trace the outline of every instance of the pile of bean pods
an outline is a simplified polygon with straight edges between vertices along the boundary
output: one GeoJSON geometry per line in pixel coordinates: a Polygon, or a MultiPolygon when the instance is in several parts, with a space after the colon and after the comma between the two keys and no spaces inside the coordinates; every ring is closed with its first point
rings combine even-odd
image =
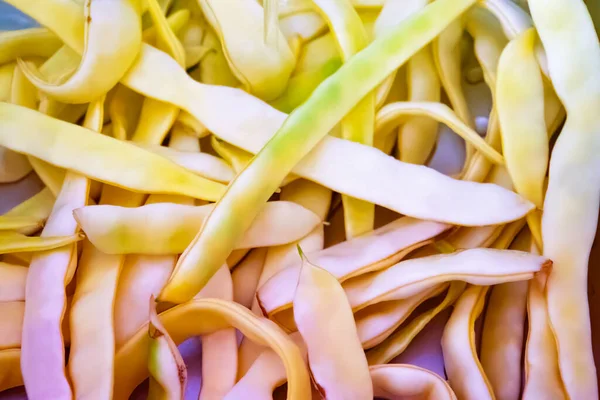
{"type": "Polygon", "coordinates": [[[149,399],[344,399],[598,399],[598,388],[592,351],[587,290],[588,259],[596,230],[600,192],[600,1],[574,0],[4,0],[39,23],[35,28],[0,32],[0,183],[37,179],[40,189],[18,204],[8,204],[11,185],[0,185],[5,213],[0,216],[0,392],[23,386],[29,399],[128,399],[145,380],[149,399]],[[441,340],[444,368],[440,375],[419,366],[394,362],[420,333],[445,314],[441,340]],[[193,337],[201,340],[201,376],[190,376],[178,345],[193,337]]]}

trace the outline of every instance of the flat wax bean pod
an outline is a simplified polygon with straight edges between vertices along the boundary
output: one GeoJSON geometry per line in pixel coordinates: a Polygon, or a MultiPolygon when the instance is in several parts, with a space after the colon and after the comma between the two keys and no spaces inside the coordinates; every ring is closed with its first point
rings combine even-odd
{"type": "Polygon", "coordinates": [[[328,272],[310,263],[299,249],[303,261],[293,302],[294,306],[294,319],[308,350],[308,362],[313,379],[320,394],[325,397],[335,399],[369,399],[373,397],[373,390],[367,362],[356,329],[352,312],[343,289],[335,277],[328,272]]]}
{"type": "Polygon", "coordinates": [[[599,145],[600,122],[592,115],[600,102],[600,46],[591,18],[583,2],[556,0],[542,2],[535,0],[529,2],[533,20],[547,55],[549,73],[556,93],[566,109],[567,119],[551,155],[548,187],[545,198],[542,225],[543,253],[556,263],[548,278],[546,293],[550,321],[556,342],[560,371],[566,394],[570,398],[598,398],[598,387],[591,347],[591,337],[587,293],[588,260],[597,227],[598,199],[600,192],[600,183],[596,176],[599,167],[596,149],[599,145]]]}
{"type": "Polygon", "coordinates": [[[2,315],[2,327],[0,330],[0,350],[19,348],[21,344],[22,326],[25,306],[25,302],[21,301],[10,301],[8,302],[0,302],[0,315],[2,315]]]}
{"type": "Polygon", "coordinates": [[[149,382],[148,398],[159,400],[183,400],[187,381],[187,370],[182,357],[177,347],[162,324],[156,312],[156,305],[153,295],[150,299],[150,316],[148,330],[149,339],[148,360],[148,369],[150,377],[149,382]]]}
{"type": "MultiPolygon", "coordinates": [[[[535,30],[530,28],[509,43],[503,52],[499,62],[497,88],[497,108],[502,134],[502,147],[507,163],[507,168],[511,175],[516,191],[535,204],[540,210],[543,206],[545,180],[549,155],[549,147],[544,108],[544,89],[542,77],[534,52],[534,46],[536,38],[535,30]]],[[[541,237],[540,226],[533,221],[540,218],[539,214],[534,212],[528,216],[530,227],[541,249],[541,237]]]]}
{"type": "Polygon", "coordinates": [[[78,234],[59,236],[51,236],[29,237],[16,232],[8,231],[0,232],[0,254],[6,254],[18,252],[40,252],[59,248],[66,245],[75,243],[83,239],[84,235],[78,234]]]}
{"type": "MultiPolygon", "coordinates": [[[[359,16],[352,6],[349,0],[313,0],[316,7],[325,18],[331,31],[334,35],[343,60],[345,62],[366,46],[368,42],[367,34],[359,16]]],[[[372,146],[373,142],[375,111],[375,96],[373,92],[366,95],[341,121],[342,138],[372,146]]],[[[366,202],[343,195],[342,198],[346,237],[350,238],[371,231],[374,225],[374,205],[366,202]]]]}
{"type": "Polygon", "coordinates": [[[493,390],[478,359],[475,342],[474,324],[484,307],[488,286],[469,286],[461,296],[456,303],[451,316],[444,330],[442,338],[442,347],[446,372],[448,376],[450,385],[461,399],[495,399],[493,390]]]}
{"type": "Polygon", "coordinates": [[[363,348],[368,349],[373,347],[379,344],[393,333],[411,314],[418,306],[426,300],[442,293],[448,288],[448,284],[440,284],[407,299],[384,302],[373,305],[362,310],[355,314],[356,326],[363,348]]]}
{"type": "Polygon", "coordinates": [[[553,400],[562,400],[567,398],[559,370],[558,357],[544,293],[547,278],[547,274],[538,274],[530,283],[527,299],[528,325],[529,329],[525,348],[524,361],[524,381],[522,398],[526,400],[535,399],[540,397],[553,400]]]}
{"type": "MultiPolygon", "coordinates": [[[[425,164],[437,142],[438,122],[427,117],[422,116],[409,118],[398,131],[398,139],[397,156],[401,161],[416,164],[425,164]]],[[[440,101],[441,93],[440,81],[434,64],[431,47],[427,46],[410,59],[407,65],[408,101],[440,101]]]]}
{"type": "MultiPolygon", "coordinates": [[[[28,397],[32,399],[57,398],[71,398],[72,390],[66,376],[65,364],[64,341],[61,327],[66,305],[65,287],[71,280],[75,271],[77,253],[76,246],[64,246],[55,250],[37,254],[32,258],[29,268],[26,287],[26,306],[23,326],[21,367],[28,397]]],[[[66,177],[40,238],[58,234],[75,234],[79,229],[72,215],[73,209],[86,205],[89,191],[89,180],[70,171],[66,177]]]]}
{"type": "Polygon", "coordinates": [[[433,118],[445,124],[481,152],[493,162],[500,165],[504,163],[503,157],[472,129],[458,118],[450,108],[441,103],[431,102],[398,102],[386,105],[378,112],[376,120],[376,128],[378,137],[384,137],[387,132],[398,124],[398,120],[404,117],[418,115],[433,118]]]}
{"type": "Polygon", "coordinates": [[[374,395],[378,397],[390,398],[410,398],[446,400],[455,400],[456,396],[450,386],[443,378],[436,374],[423,368],[411,365],[395,364],[388,365],[374,365],[370,366],[370,373],[373,385],[374,395]]]}
{"type": "Polygon", "coordinates": [[[202,0],[200,4],[206,18],[221,40],[224,53],[233,72],[249,92],[266,100],[276,98],[284,89],[295,65],[295,58],[278,26],[273,27],[273,40],[265,42],[265,29],[264,12],[259,3],[234,0],[202,0]]]}
{"type": "Polygon", "coordinates": [[[21,350],[19,349],[0,350],[0,392],[14,387],[23,386],[23,380],[20,368],[20,360],[21,350]]]}
{"type": "Polygon", "coordinates": [[[524,281],[501,284],[493,287],[485,317],[481,346],[481,365],[495,394],[498,399],[519,399],[521,388],[521,378],[522,372],[519,367],[521,363],[526,315],[526,302],[528,286],[536,279],[535,277],[529,282],[524,281]]]}
{"type": "Polygon", "coordinates": [[[114,308],[115,349],[117,350],[131,338],[148,320],[148,304],[147,299],[152,295],[156,296],[162,289],[176,263],[176,258],[171,255],[158,256],[138,255],[127,255],[122,270],[119,276],[114,308]]]}
{"type": "Polygon", "coordinates": [[[35,231],[40,229],[43,225],[44,219],[40,219],[36,217],[24,216],[17,216],[9,217],[2,215],[0,218],[0,231],[8,230],[27,231],[35,231]]]}
{"type": "Polygon", "coordinates": [[[0,302],[8,302],[25,301],[25,287],[27,276],[28,268],[23,266],[0,262],[0,302]]]}
{"type": "Polygon", "coordinates": [[[415,337],[423,330],[432,319],[455,302],[463,292],[466,286],[465,282],[455,281],[450,284],[449,289],[445,297],[436,307],[421,314],[404,327],[400,328],[376,347],[366,352],[367,358],[369,365],[385,364],[389,362],[404,351],[415,337]]]}
{"type": "MultiPolygon", "coordinates": [[[[88,231],[89,240],[99,249],[107,253],[118,254],[177,254],[182,252],[191,242],[195,234],[214,208],[214,203],[201,206],[191,206],[168,203],[157,203],[134,208],[103,205],[86,207],[75,211],[75,217],[84,231],[88,231]],[[139,230],[140,226],[145,226],[144,234],[139,230]]],[[[235,246],[239,249],[280,245],[298,240],[312,231],[321,221],[314,213],[295,203],[278,201],[266,203],[263,210],[254,221],[253,226],[235,246]]]]}
{"type": "MultiPolygon", "coordinates": [[[[406,218],[401,218],[370,233],[336,245],[320,251],[308,254],[312,260],[342,281],[388,267],[399,261],[416,248],[430,242],[431,239],[449,229],[448,225],[406,218]]],[[[258,295],[260,299],[285,297],[285,303],[289,306],[292,300],[290,293],[295,287],[300,266],[297,260],[262,285],[259,289],[258,295]]]]}
{"type": "Polygon", "coordinates": [[[552,262],[546,258],[532,255],[527,253],[515,251],[488,249],[472,249],[459,252],[428,257],[401,262],[385,270],[349,281],[343,285],[353,309],[357,311],[371,304],[383,301],[406,298],[437,284],[453,280],[460,280],[476,285],[490,285],[531,279],[535,273],[541,270],[550,268],[552,262]],[[481,265],[486,265],[485,269],[481,269],[481,265]]]}
{"type": "Polygon", "coordinates": [[[72,383],[74,394],[80,396],[86,393],[105,398],[111,398],[112,394],[113,377],[111,368],[115,349],[113,330],[113,306],[116,290],[116,283],[124,260],[122,256],[105,254],[96,249],[91,243],[85,242],[77,268],[76,285],[70,317],[72,343],[70,349],[68,368],[72,383]]]}
{"type": "Polygon", "coordinates": [[[141,32],[139,12],[134,1],[110,2],[90,2],[83,7],[85,11],[85,47],[81,63],[75,72],[63,82],[57,84],[44,81],[43,76],[32,63],[19,60],[19,64],[23,67],[25,73],[35,86],[45,93],[58,100],[69,103],[83,103],[91,101],[104,94],[116,84],[134,61],[141,44],[141,32]],[[114,16],[118,14],[119,18],[115,21],[114,16]]]}
{"type": "MultiPolygon", "coordinates": [[[[265,348],[256,359],[256,360],[245,374],[239,380],[231,390],[223,399],[234,400],[244,397],[259,399],[263,398],[267,399],[272,397],[274,389],[282,385],[286,382],[286,374],[285,367],[276,353],[271,349],[265,348]]],[[[303,356],[306,357],[306,346],[299,332],[295,332],[289,336],[294,342],[300,350],[303,356]]]]}
{"type": "Polygon", "coordinates": [[[96,134],[89,130],[48,117],[34,111],[8,104],[0,104],[1,128],[0,143],[14,150],[38,157],[52,164],[75,171],[92,179],[129,189],[144,192],[188,195],[209,200],[217,200],[224,191],[224,186],[193,174],[165,159],[132,145],[101,135],[96,134]],[[38,130],[43,130],[45,135],[37,135],[38,130]]]}
{"type": "MultiPolygon", "coordinates": [[[[288,399],[297,400],[307,399],[310,394],[310,378],[301,352],[291,339],[272,322],[257,317],[244,307],[235,303],[217,299],[196,299],[170,309],[160,314],[159,318],[175,343],[179,344],[189,337],[207,334],[229,327],[235,327],[243,334],[262,345],[271,347],[281,359],[285,368],[288,381],[288,399]]],[[[114,399],[127,399],[135,387],[147,377],[146,367],[148,342],[147,327],[142,327],[134,337],[129,341],[117,352],[115,362],[115,384],[114,399]]]]}
{"type": "Polygon", "coordinates": [[[45,28],[30,28],[18,30],[10,31],[5,31],[0,34],[0,64],[4,64],[13,61],[17,58],[30,57],[49,57],[62,46],[62,42],[56,35],[45,28]]]}

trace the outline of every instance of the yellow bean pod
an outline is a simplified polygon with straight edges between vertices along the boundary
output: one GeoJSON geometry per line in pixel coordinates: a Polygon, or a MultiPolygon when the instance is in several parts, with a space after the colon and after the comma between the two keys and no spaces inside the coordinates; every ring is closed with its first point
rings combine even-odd
{"type": "MultiPolygon", "coordinates": [[[[51,213],[55,198],[48,188],[44,188],[36,194],[25,200],[2,215],[0,218],[5,218],[9,219],[15,217],[22,217],[35,218],[41,221],[45,221],[51,213]]],[[[31,229],[23,229],[18,232],[25,234],[30,234],[36,231],[37,229],[32,227],[31,229]]]]}
{"type": "Polygon", "coordinates": [[[120,275],[115,297],[114,314],[114,325],[115,349],[117,350],[133,336],[148,320],[147,299],[152,295],[156,296],[162,289],[176,263],[176,258],[170,255],[162,256],[128,255],[125,259],[120,275]]]}
{"type": "Polygon", "coordinates": [[[84,235],[78,234],[59,236],[29,237],[16,232],[7,231],[5,232],[0,232],[0,254],[5,254],[19,252],[37,252],[55,249],[70,244],[75,243],[83,239],[84,235]]]}
{"type": "Polygon", "coordinates": [[[549,181],[544,204],[544,214],[542,220],[543,253],[555,262],[548,279],[546,293],[550,321],[556,342],[560,372],[568,398],[598,398],[598,386],[591,346],[591,337],[587,293],[588,260],[597,227],[598,199],[600,188],[596,175],[599,167],[596,149],[598,145],[597,134],[600,130],[600,124],[594,114],[600,102],[600,45],[589,13],[582,1],[565,1],[561,0],[543,1],[531,0],[529,4],[535,25],[547,55],[549,73],[555,90],[565,107],[567,119],[552,152],[549,170],[549,181]]]}
{"type": "MultiPolygon", "coordinates": [[[[141,44],[141,29],[139,13],[134,1],[127,0],[115,2],[87,2],[83,8],[85,12],[85,47],[81,62],[77,70],[65,81],[57,84],[50,82],[45,82],[43,76],[32,62],[18,61],[30,81],[39,89],[53,98],[66,103],[85,103],[95,99],[114,87],[134,61],[141,44]],[[115,15],[118,15],[118,23],[115,23],[115,15]]],[[[23,1],[15,0],[14,5],[28,7],[23,1]]],[[[29,13],[30,9],[24,9],[29,13]]]]}
{"type": "Polygon", "coordinates": [[[44,28],[31,28],[11,31],[5,31],[0,34],[0,64],[3,64],[14,61],[18,58],[31,57],[50,57],[62,46],[62,42],[55,34],[44,28]]]}
{"type": "Polygon", "coordinates": [[[498,79],[496,84],[497,106],[502,134],[502,145],[508,168],[514,183],[516,191],[531,201],[539,208],[543,207],[544,183],[549,155],[548,138],[544,115],[544,91],[542,77],[533,52],[536,35],[535,30],[531,28],[509,43],[500,58],[498,69],[498,79]]]}
{"type": "MultiPolygon", "coordinates": [[[[104,205],[85,207],[74,212],[75,217],[91,242],[101,251],[112,254],[177,254],[182,252],[190,243],[198,230],[214,207],[214,204],[199,206],[189,206],[165,203],[158,203],[135,208],[104,205]],[[140,231],[140,226],[144,226],[143,232],[140,231]]],[[[239,249],[280,245],[298,240],[314,229],[321,221],[314,213],[294,203],[278,201],[267,203],[254,222],[252,227],[235,247],[239,249]]]]}
{"type": "MultiPolygon", "coordinates": [[[[425,164],[437,142],[438,122],[427,117],[412,117],[406,121],[398,131],[398,141],[397,156],[401,161],[416,164],[425,164]]],[[[439,102],[441,95],[441,86],[432,56],[432,51],[430,45],[413,56],[407,64],[408,96],[408,101],[432,101],[439,102]]]]}
{"type": "Polygon", "coordinates": [[[526,314],[526,302],[528,286],[536,279],[535,276],[531,282],[520,281],[493,286],[484,323],[481,348],[481,365],[496,396],[500,399],[518,399],[521,391],[521,380],[522,370],[518,367],[521,362],[526,314]]]}
{"type": "Polygon", "coordinates": [[[215,201],[223,192],[224,186],[193,174],[158,156],[129,144],[101,135],[96,134],[84,128],[69,124],[43,115],[34,111],[13,105],[0,103],[1,128],[0,143],[9,146],[13,150],[25,153],[42,159],[50,163],[79,173],[95,180],[132,190],[149,193],[181,194],[215,201]],[[46,133],[41,136],[37,134],[38,129],[46,133]]]}
{"type": "Polygon", "coordinates": [[[308,362],[313,379],[319,392],[323,397],[345,399],[369,399],[373,397],[373,390],[367,362],[357,333],[352,311],[343,289],[337,279],[328,272],[310,263],[299,249],[303,261],[293,301],[295,322],[308,350],[308,362]]]}
{"type": "Polygon", "coordinates": [[[21,232],[26,231],[32,231],[34,232],[42,227],[45,219],[41,219],[34,216],[18,216],[8,217],[3,214],[0,218],[0,231],[7,230],[17,230],[21,232]]]}
{"type": "MultiPolygon", "coordinates": [[[[34,255],[30,263],[27,281],[26,304],[22,340],[21,368],[29,397],[35,399],[47,396],[54,398],[71,398],[72,391],[66,376],[65,365],[64,341],[61,326],[67,301],[64,287],[70,282],[75,271],[76,261],[76,246],[64,246],[55,250],[34,255]]],[[[89,180],[69,171],[40,238],[41,239],[58,234],[76,234],[78,228],[71,211],[86,204],[89,190],[89,180]]]]}
{"type": "Polygon", "coordinates": [[[535,399],[542,395],[544,399],[562,400],[567,398],[564,386],[561,377],[558,362],[558,354],[547,308],[547,304],[544,294],[548,274],[538,274],[530,283],[527,300],[528,322],[529,327],[524,356],[524,381],[522,399],[527,400],[535,399]]]}
{"type": "Polygon", "coordinates": [[[177,347],[162,324],[156,312],[156,304],[153,296],[150,299],[150,316],[148,328],[149,341],[148,358],[149,385],[148,394],[148,399],[161,400],[183,400],[187,381],[187,370],[185,364],[177,347]]]}
{"type": "Polygon", "coordinates": [[[478,358],[475,343],[474,325],[483,309],[488,288],[487,286],[469,286],[457,301],[450,318],[446,325],[442,338],[442,347],[446,372],[448,376],[450,384],[459,398],[468,400],[483,399],[495,399],[493,389],[482,368],[478,358]]]}

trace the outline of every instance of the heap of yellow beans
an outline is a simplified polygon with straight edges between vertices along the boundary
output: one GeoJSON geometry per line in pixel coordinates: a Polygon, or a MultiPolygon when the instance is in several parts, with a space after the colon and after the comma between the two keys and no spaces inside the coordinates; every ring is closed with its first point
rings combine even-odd
{"type": "Polygon", "coordinates": [[[3,0],[39,23],[39,27],[0,32],[0,245],[0,400],[6,390],[33,400],[126,399],[148,378],[147,397],[154,399],[402,399],[598,400],[598,385],[592,350],[587,287],[589,254],[596,234],[600,196],[600,3],[592,0],[121,0],[3,0]],[[181,343],[196,336],[201,338],[201,354],[181,343]],[[441,352],[444,366],[421,362],[441,352]],[[418,349],[424,332],[437,339],[418,349]],[[194,358],[201,360],[201,371],[185,366],[194,358]],[[16,192],[22,182],[39,190],[16,192]]]}

